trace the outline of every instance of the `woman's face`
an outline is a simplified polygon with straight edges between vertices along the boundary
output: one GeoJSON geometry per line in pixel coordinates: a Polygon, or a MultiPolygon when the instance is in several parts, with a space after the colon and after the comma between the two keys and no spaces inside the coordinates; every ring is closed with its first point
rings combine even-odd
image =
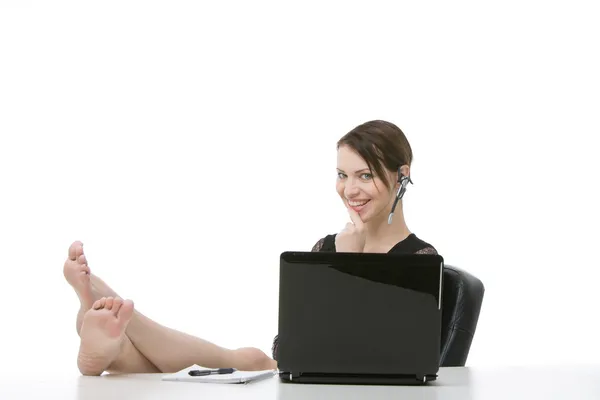
{"type": "MultiPolygon", "coordinates": [[[[336,183],[336,189],[346,206],[354,209],[360,216],[363,222],[371,221],[375,218],[383,216],[386,220],[391,208],[395,193],[385,186],[383,181],[379,177],[372,175],[376,172],[371,172],[368,167],[366,162],[353,150],[347,146],[342,146],[338,149],[337,166],[338,177],[336,183]]],[[[396,182],[396,176],[386,170],[388,182],[396,182]]]]}

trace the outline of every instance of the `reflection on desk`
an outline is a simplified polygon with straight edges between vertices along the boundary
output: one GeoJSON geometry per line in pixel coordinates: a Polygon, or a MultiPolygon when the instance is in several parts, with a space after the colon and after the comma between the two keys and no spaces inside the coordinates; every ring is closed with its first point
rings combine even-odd
{"type": "Polygon", "coordinates": [[[302,400],[306,399],[317,400],[360,400],[399,399],[424,400],[453,399],[468,400],[473,399],[471,392],[471,370],[467,368],[441,368],[437,380],[422,386],[383,386],[351,385],[314,385],[292,384],[280,382],[276,385],[277,389],[277,400],[302,400]]]}

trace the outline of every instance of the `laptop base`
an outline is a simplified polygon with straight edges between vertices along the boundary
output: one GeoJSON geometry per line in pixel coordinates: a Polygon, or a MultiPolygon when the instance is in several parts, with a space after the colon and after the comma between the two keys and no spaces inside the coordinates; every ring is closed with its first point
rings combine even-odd
{"type": "Polygon", "coordinates": [[[279,372],[279,376],[282,382],[289,383],[324,384],[362,385],[422,385],[437,379],[437,374],[420,375],[398,374],[349,374],[317,373],[304,373],[300,374],[285,372],[279,372]]]}

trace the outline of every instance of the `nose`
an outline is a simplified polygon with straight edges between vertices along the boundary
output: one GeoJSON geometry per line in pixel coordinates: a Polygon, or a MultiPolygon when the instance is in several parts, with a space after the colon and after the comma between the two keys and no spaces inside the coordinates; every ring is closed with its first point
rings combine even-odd
{"type": "Polygon", "coordinates": [[[344,196],[349,199],[351,199],[354,197],[358,196],[358,195],[360,191],[358,186],[357,183],[355,183],[353,179],[350,178],[346,180],[344,190],[344,196]]]}

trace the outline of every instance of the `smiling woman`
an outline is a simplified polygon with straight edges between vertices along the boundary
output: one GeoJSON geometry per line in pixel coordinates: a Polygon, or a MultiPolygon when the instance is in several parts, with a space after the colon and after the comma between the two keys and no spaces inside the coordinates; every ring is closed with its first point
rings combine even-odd
{"type": "MultiPolygon", "coordinates": [[[[350,220],[340,232],[323,237],[313,246],[312,251],[319,252],[352,252],[375,253],[425,254],[438,254],[433,246],[417,237],[408,227],[405,221],[401,199],[410,180],[410,170],[413,157],[411,146],[401,129],[392,123],[380,120],[375,120],[359,125],[342,137],[337,144],[337,173],[336,190],[348,211],[350,220]],[[388,218],[393,211],[394,219],[388,218]]],[[[273,346],[273,358],[277,360],[278,337],[276,335],[273,346]]]]}
{"type": "Polygon", "coordinates": [[[426,252],[436,254],[434,247],[419,239],[409,230],[404,217],[401,197],[404,193],[406,183],[410,180],[410,170],[413,156],[411,147],[404,133],[395,125],[386,121],[377,120],[367,122],[358,126],[342,137],[337,144],[337,176],[336,189],[348,211],[351,220],[341,232],[324,237],[314,246],[313,251],[361,252],[378,253],[396,252],[409,253],[426,252]],[[393,220],[388,219],[397,196],[399,197],[393,220]]]}

